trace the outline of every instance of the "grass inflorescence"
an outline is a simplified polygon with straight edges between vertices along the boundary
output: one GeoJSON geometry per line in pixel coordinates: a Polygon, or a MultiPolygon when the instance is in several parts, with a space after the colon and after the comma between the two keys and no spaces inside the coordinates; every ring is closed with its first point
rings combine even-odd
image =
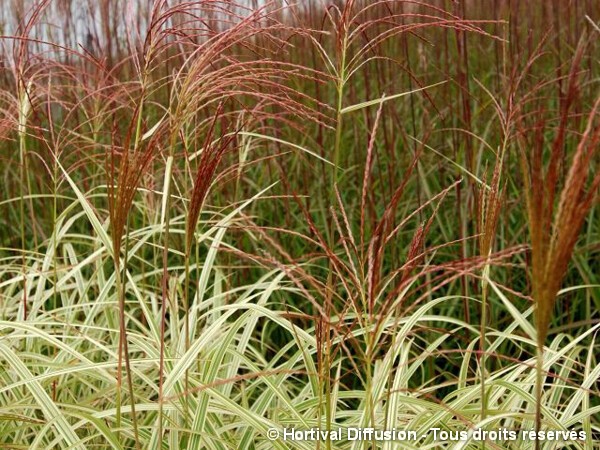
{"type": "Polygon", "coordinates": [[[526,437],[477,439],[474,430],[574,431],[576,435],[564,448],[593,449],[600,435],[599,367],[600,239],[598,196],[600,185],[600,6],[596,2],[395,0],[226,1],[6,0],[0,19],[0,448],[298,449],[551,449],[564,444],[526,437]],[[401,443],[375,440],[269,440],[269,429],[344,430],[357,427],[414,431],[418,439],[401,443]],[[433,428],[467,435],[444,441],[436,440],[433,428]]]}

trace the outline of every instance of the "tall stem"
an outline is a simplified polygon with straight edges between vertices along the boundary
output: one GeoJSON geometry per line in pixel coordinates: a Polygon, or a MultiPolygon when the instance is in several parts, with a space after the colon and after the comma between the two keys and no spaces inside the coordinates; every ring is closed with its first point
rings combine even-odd
{"type": "MultiPolygon", "coordinates": [[[[334,147],[333,164],[329,197],[331,206],[335,203],[336,199],[335,188],[339,178],[339,170],[342,134],[343,126],[343,117],[342,112],[344,91],[347,37],[344,36],[339,58],[338,75],[336,90],[336,123],[334,147]]],[[[330,328],[330,313],[327,318],[325,343],[327,343],[324,354],[325,368],[325,403],[326,425],[328,431],[331,431],[332,418],[331,391],[330,328]]],[[[333,265],[330,260],[327,284],[328,288],[327,292],[332,293],[335,285],[333,265]]],[[[329,244],[333,249],[334,244],[335,226],[334,221],[330,220],[327,228],[329,244]]],[[[326,441],[326,449],[331,450],[331,442],[328,438],[326,441]]],[[[327,223],[327,208],[323,208],[323,217],[327,223]]],[[[331,304],[331,299],[328,299],[328,304],[331,304]]]]}
{"type": "MultiPolygon", "coordinates": [[[[326,319],[327,321],[325,325],[325,337],[324,341],[326,346],[324,351],[325,371],[325,398],[326,430],[331,434],[332,423],[333,419],[332,414],[332,407],[331,400],[332,402],[331,389],[331,345],[330,314],[328,314],[326,319]]],[[[331,439],[326,439],[326,446],[327,450],[331,450],[331,439]]],[[[330,279],[334,279],[331,275],[330,279]]]]}
{"type": "Polygon", "coordinates": [[[27,94],[26,89],[23,85],[22,81],[19,81],[19,101],[20,103],[18,132],[19,140],[20,176],[20,227],[21,241],[22,261],[23,283],[23,319],[26,320],[28,315],[27,306],[26,259],[26,244],[25,221],[25,186],[29,187],[29,182],[25,180],[27,175],[26,123],[28,114],[29,100],[27,94]]]}
{"type": "MultiPolygon", "coordinates": [[[[119,401],[121,397],[120,395],[122,380],[122,362],[124,361],[130,399],[133,429],[136,449],[141,450],[140,444],[135,406],[135,397],[129,355],[127,333],[125,315],[126,277],[129,241],[129,225],[127,222],[126,229],[126,234],[124,260],[122,267],[117,263],[116,272],[117,289],[119,293],[119,352],[118,389],[119,401]]],[[[118,411],[120,414],[120,401],[118,405],[118,411]]],[[[114,257],[119,257],[117,252],[114,257]]]]}
{"type": "MultiPolygon", "coordinates": [[[[544,378],[543,373],[543,345],[538,344],[536,351],[536,375],[535,398],[536,403],[535,408],[535,427],[536,435],[539,435],[539,431],[541,430],[542,420],[542,407],[543,385],[544,378]]],[[[535,450],[540,450],[541,446],[540,439],[535,439],[535,450]]]]}
{"type": "MultiPolygon", "coordinates": [[[[341,155],[341,144],[343,125],[343,116],[342,112],[346,72],[345,63],[346,65],[346,53],[347,39],[344,35],[338,70],[338,77],[336,91],[337,96],[336,103],[336,124],[334,148],[334,153],[333,164],[334,162],[332,181],[333,185],[337,184],[339,177],[339,167],[341,155]]],[[[334,199],[334,190],[332,185],[331,194],[334,199]]]]}
{"type": "MultiPolygon", "coordinates": [[[[162,262],[163,266],[162,285],[161,320],[160,321],[160,339],[159,362],[159,391],[158,395],[159,407],[158,414],[159,424],[158,437],[162,441],[164,413],[164,394],[163,390],[164,386],[165,345],[166,313],[166,307],[168,295],[168,257],[169,235],[169,222],[170,196],[168,191],[162,194],[167,195],[166,199],[165,218],[165,228],[163,238],[163,245],[162,262]]],[[[169,172],[165,176],[170,177],[169,172]]],[[[169,184],[167,179],[165,185],[169,184]]]]}
{"type": "Polygon", "coordinates": [[[173,151],[175,144],[175,134],[171,136],[170,149],[170,153],[167,162],[163,192],[163,196],[166,196],[164,202],[164,219],[165,227],[163,237],[163,241],[162,264],[163,268],[162,283],[162,296],[161,311],[160,334],[159,367],[159,409],[158,413],[159,425],[158,436],[162,441],[164,413],[164,378],[165,356],[166,309],[168,298],[168,255],[170,232],[170,216],[171,202],[170,189],[171,169],[173,162],[173,151]]]}
{"type": "MultiPolygon", "coordinates": [[[[485,264],[483,276],[482,285],[482,301],[481,312],[480,335],[480,378],[481,390],[481,420],[483,421],[487,416],[487,403],[486,380],[487,372],[486,374],[487,359],[486,350],[487,352],[486,343],[487,311],[487,298],[488,284],[487,279],[489,272],[489,264],[485,264]]],[[[482,443],[482,449],[485,450],[486,446],[485,439],[482,443]]]]}
{"type": "MultiPolygon", "coordinates": [[[[374,334],[370,333],[367,335],[366,370],[366,405],[368,416],[369,414],[370,427],[376,428],[373,399],[372,390],[373,392],[373,379],[372,366],[374,358],[374,334]]],[[[371,445],[374,450],[376,447],[376,442],[374,436],[371,445]]]]}
{"type": "MultiPolygon", "coordinates": [[[[129,357],[127,333],[125,314],[126,275],[127,271],[129,242],[129,210],[125,222],[125,245],[123,265],[120,264],[120,248],[113,248],[116,273],[117,289],[119,293],[119,344],[117,386],[117,424],[120,425],[122,412],[121,407],[122,398],[121,394],[122,380],[122,366],[124,360],[125,368],[129,391],[131,407],[132,419],[136,448],[141,450],[138,431],[137,420],[135,409],[135,398],[129,357]],[[123,272],[121,276],[121,269],[123,272]]],[[[143,77],[142,88],[139,107],[137,112],[133,151],[135,155],[141,142],[142,132],[142,115],[144,104],[146,76],[143,77]]],[[[117,189],[124,189],[126,186],[118,186],[117,189]]],[[[121,232],[121,230],[116,230],[116,232],[121,232]]]]}
{"type": "MultiPolygon", "coordinates": [[[[185,286],[183,302],[184,312],[183,318],[184,320],[184,329],[185,351],[186,353],[190,347],[189,314],[189,300],[190,278],[190,251],[191,245],[186,245],[185,262],[185,286]]],[[[185,393],[184,398],[184,424],[187,429],[189,418],[189,406],[188,402],[189,384],[189,370],[186,368],[184,375],[184,389],[185,393]]]]}

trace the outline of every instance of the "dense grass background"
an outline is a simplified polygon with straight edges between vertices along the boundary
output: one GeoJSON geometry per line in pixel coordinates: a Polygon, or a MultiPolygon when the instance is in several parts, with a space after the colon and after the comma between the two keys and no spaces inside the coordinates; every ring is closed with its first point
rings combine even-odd
{"type": "Polygon", "coordinates": [[[600,179],[600,4],[595,1],[306,1],[300,2],[143,1],[0,1],[0,159],[0,448],[186,448],[193,449],[341,448],[600,449],[599,391],[600,219],[597,196],[600,179]],[[270,442],[267,429],[360,427],[417,431],[428,436],[413,442],[270,442]],[[431,427],[452,431],[501,428],[585,431],[587,438],[565,443],[500,440],[434,441],[431,427]]]}

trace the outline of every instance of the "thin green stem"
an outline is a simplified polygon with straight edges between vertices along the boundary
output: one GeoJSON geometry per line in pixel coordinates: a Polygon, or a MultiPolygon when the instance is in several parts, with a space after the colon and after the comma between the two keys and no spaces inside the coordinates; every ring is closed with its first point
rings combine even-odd
{"type": "MultiPolygon", "coordinates": [[[[338,75],[336,91],[337,96],[336,101],[336,123],[334,147],[333,169],[332,184],[334,185],[338,183],[339,179],[339,167],[341,156],[341,146],[343,126],[343,116],[342,112],[343,106],[344,92],[346,72],[346,54],[347,38],[344,36],[340,58],[340,62],[338,70],[338,75]]],[[[333,200],[334,191],[333,185],[331,191],[333,200]]]]}

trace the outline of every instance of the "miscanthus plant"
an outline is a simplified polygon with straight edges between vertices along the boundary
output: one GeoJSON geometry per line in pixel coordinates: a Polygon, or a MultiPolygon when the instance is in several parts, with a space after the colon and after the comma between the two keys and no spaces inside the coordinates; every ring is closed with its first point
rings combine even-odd
{"type": "Polygon", "coordinates": [[[600,431],[598,343],[600,294],[598,195],[599,184],[598,4],[519,2],[366,1],[248,2],[213,1],[82,2],[49,0],[23,2],[1,14],[0,133],[0,448],[229,449],[474,449],[595,448],[600,431]],[[359,428],[411,432],[409,440],[348,439],[348,430],[359,428]],[[289,431],[316,430],[340,433],[340,439],[290,440],[289,431]],[[530,433],[553,431],[569,439],[534,440],[530,433]]]}

